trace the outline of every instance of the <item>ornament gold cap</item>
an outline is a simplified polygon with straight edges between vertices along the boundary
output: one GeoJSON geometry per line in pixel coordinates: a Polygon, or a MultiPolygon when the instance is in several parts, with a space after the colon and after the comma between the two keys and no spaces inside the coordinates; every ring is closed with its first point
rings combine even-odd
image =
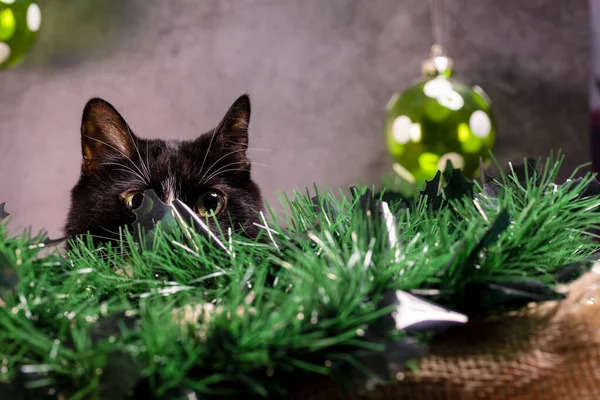
{"type": "Polygon", "coordinates": [[[425,60],[422,64],[422,71],[424,75],[429,76],[435,76],[440,75],[451,76],[454,65],[453,59],[447,56],[442,46],[438,44],[435,44],[431,47],[429,59],[425,60]]]}

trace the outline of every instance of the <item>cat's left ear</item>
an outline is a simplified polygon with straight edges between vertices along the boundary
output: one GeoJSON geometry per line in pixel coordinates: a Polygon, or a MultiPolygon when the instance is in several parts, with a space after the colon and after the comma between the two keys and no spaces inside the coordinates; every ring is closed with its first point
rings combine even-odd
{"type": "Polygon", "coordinates": [[[131,157],[134,146],[134,136],[124,119],[111,104],[100,98],[93,98],[87,102],[82,115],[81,134],[82,157],[83,157],[82,169],[85,174],[93,174],[97,172],[99,166],[105,161],[131,157]]]}
{"type": "Polygon", "coordinates": [[[244,158],[248,147],[248,130],[251,110],[250,103],[250,99],[248,95],[244,94],[237,99],[230,107],[225,116],[217,127],[214,132],[215,137],[212,139],[224,150],[230,152],[235,156],[244,158]]]}

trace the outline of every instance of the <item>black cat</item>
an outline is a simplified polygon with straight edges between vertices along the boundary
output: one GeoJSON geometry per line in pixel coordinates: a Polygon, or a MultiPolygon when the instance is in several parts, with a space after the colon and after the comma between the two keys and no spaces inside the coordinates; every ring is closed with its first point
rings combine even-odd
{"type": "Polygon", "coordinates": [[[112,105],[99,98],[90,99],[84,108],[81,129],[82,160],[81,175],[78,182],[72,190],[70,207],[64,233],[73,236],[91,234],[95,243],[118,240],[120,227],[130,228],[136,217],[132,211],[142,203],[144,190],[153,189],[163,202],[168,203],[177,198],[204,217],[210,213],[216,214],[221,230],[226,231],[229,227],[252,238],[256,236],[259,228],[254,225],[258,220],[263,203],[259,187],[251,178],[251,164],[246,154],[248,147],[248,128],[250,116],[250,98],[243,94],[233,104],[217,127],[193,140],[185,141],[140,139],[133,133],[123,118],[112,105]]]}

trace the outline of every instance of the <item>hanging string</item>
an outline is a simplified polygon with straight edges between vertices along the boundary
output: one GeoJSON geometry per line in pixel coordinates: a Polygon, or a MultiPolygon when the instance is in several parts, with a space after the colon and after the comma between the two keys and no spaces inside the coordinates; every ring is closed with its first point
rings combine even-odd
{"type": "Polygon", "coordinates": [[[438,45],[443,46],[442,40],[444,31],[442,14],[444,14],[443,6],[444,4],[444,0],[429,0],[429,4],[431,20],[432,32],[434,43],[438,45]]]}

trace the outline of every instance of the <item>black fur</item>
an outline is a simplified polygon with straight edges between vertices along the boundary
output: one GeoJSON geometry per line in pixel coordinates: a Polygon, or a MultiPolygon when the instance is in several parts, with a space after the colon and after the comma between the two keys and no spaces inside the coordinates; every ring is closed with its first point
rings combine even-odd
{"type": "Polygon", "coordinates": [[[258,229],[253,223],[258,221],[263,204],[259,188],[251,178],[251,165],[246,155],[248,140],[248,124],[250,116],[250,101],[248,95],[242,95],[232,106],[217,127],[194,140],[184,141],[146,140],[135,136],[119,113],[108,103],[98,98],[91,99],[84,108],[81,133],[83,160],[80,179],[72,190],[70,207],[64,232],[69,235],[91,234],[96,242],[118,239],[119,228],[125,226],[130,229],[135,216],[124,204],[121,194],[128,191],[142,191],[152,188],[162,200],[166,201],[165,182],[175,183],[167,186],[175,188],[174,196],[191,207],[204,192],[217,189],[226,197],[226,208],[218,217],[220,227],[225,231],[229,227],[250,237],[256,237],[258,229]],[[149,178],[146,184],[136,173],[149,178]]]}

